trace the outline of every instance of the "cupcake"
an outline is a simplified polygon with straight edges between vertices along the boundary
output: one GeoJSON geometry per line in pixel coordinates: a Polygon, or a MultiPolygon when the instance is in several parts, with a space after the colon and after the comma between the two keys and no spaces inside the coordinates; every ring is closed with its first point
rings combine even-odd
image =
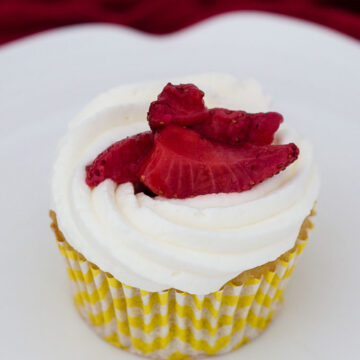
{"type": "Polygon", "coordinates": [[[75,304],[82,318],[106,341],[125,350],[155,359],[179,359],[226,353],[239,347],[259,335],[267,326],[282,302],[283,290],[306,243],[319,187],[319,179],[311,145],[292,129],[278,112],[268,112],[269,100],[255,81],[241,81],[228,75],[208,74],[175,80],[167,84],[163,82],[122,86],[100,96],[92,102],[70,123],[67,134],[60,143],[52,178],[53,208],[50,212],[58,246],[65,259],[73,290],[75,304]]]}

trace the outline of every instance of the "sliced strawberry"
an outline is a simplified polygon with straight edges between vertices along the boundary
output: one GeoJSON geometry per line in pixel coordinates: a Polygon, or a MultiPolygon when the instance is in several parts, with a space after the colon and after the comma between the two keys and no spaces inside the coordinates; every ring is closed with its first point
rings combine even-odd
{"type": "Polygon", "coordinates": [[[154,140],[154,146],[150,155],[140,171],[140,179],[153,193],[170,198],[184,198],[203,194],[218,193],[240,192],[248,189],[286,168],[290,164],[297,159],[299,151],[295,144],[258,146],[247,143],[241,147],[209,142],[194,131],[174,125],[169,125],[156,134],[154,140]]]}
{"type": "Polygon", "coordinates": [[[152,132],[148,131],[124,139],[113,144],[99,155],[97,157],[91,164],[86,167],[86,182],[89,187],[94,187],[106,179],[111,179],[118,184],[129,182],[133,183],[136,189],[141,189],[144,187],[139,183],[138,174],[145,160],[149,154],[153,145],[153,136],[152,132]]]}
{"type": "Polygon", "coordinates": [[[261,145],[271,144],[274,140],[274,136],[280,125],[283,121],[283,116],[276,112],[266,112],[268,113],[263,113],[247,114],[251,121],[251,127],[249,131],[247,141],[248,141],[254,144],[261,145]]]}
{"type": "Polygon", "coordinates": [[[148,113],[148,123],[153,131],[169,124],[177,124],[183,126],[191,126],[204,120],[208,112],[204,104],[203,97],[205,94],[194,85],[190,84],[173,85],[169,82],[158,96],[157,100],[151,103],[148,113]]]}
{"type": "Polygon", "coordinates": [[[215,141],[230,145],[239,145],[244,143],[247,139],[250,127],[251,127],[251,121],[248,115],[245,111],[235,111],[219,108],[214,108],[209,111],[209,117],[202,123],[192,126],[192,129],[207,139],[213,141],[215,141]]]}
{"type": "Polygon", "coordinates": [[[210,109],[209,116],[204,122],[192,126],[192,129],[209,140],[215,141],[230,145],[240,145],[248,142],[259,145],[271,144],[273,141],[274,135],[283,119],[282,115],[274,112],[250,114],[243,111],[235,111],[219,108],[210,109]]]}

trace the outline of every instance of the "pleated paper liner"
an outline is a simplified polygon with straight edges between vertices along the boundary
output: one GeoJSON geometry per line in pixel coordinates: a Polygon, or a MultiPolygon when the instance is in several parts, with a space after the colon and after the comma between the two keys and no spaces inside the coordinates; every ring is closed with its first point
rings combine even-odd
{"type": "Polygon", "coordinates": [[[95,265],[89,262],[78,252],[69,245],[58,227],[55,213],[51,211],[52,225],[60,251],[66,260],[69,277],[73,286],[75,304],[80,314],[85,320],[103,339],[116,346],[128,351],[155,359],[188,359],[196,357],[226,353],[239,347],[256,337],[266,328],[282,301],[283,291],[299,256],[305,247],[308,239],[308,230],[313,227],[309,218],[313,212],[304,221],[294,247],[274,261],[244,272],[228,283],[221,290],[205,295],[193,295],[172,289],[160,292],[149,292],[123,284],[108,273],[104,272],[95,265]]]}

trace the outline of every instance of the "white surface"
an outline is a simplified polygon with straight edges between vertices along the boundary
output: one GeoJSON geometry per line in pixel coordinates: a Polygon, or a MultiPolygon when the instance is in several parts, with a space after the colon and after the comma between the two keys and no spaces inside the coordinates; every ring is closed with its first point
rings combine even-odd
{"type": "Polygon", "coordinates": [[[2,259],[0,266],[2,277],[0,304],[0,359],[116,359],[120,358],[137,359],[101,341],[78,316],[72,304],[63,262],[48,227],[49,175],[55,144],[64,131],[68,122],[84,104],[100,92],[119,84],[210,71],[230,72],[241,77],[256,77],[274,97],[274,108],[297,121],[295,125],[314,143],[323,178],[315,230],[286,293],[284,308],[272,325],[260,338],[222,359],[311,359],[354,359],[359,357],[358,338],[359,259],[360,243],[357,235],[360,198],[359,142],[360,136],[360,119],[358,108],[360,93],[360,48],[357,42],[319,27],[281,17],[242,13],[218,17],[174,35],[158,38],[111,26],[83,26],[54,31],[0,48],[0,156],[1,172],[0,213],[2,236],[2,259]]]}

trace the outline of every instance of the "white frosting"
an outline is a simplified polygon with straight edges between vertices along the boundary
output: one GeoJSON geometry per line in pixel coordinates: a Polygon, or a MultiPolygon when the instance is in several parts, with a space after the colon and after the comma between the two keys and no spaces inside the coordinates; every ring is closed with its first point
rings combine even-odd
{"type": "MultiPolygon", "coordinates": [[[[154,100],[166,82],[149,84],[140,84],[120,87],[102,95],[85,108],[81,114],[70,123],[68,134],[60,143],[58,159],[55,164],[52,183],[54,204],[60,228],[68,242],[88,259],[126,284],[150,291],[160,291],[171,287],[184,291],[197,294],[205,294],[216,290],[243,271],[275,259],[294,245],[303,220],[309,213],[317,197],[319,185],[318,173],[314,164],[312,147],[292,130],[282,125],[276,137],[278,143],[296,142],[300,149],[300,157],[284,171],[256,186],[252,190],[240,193],[203,195],[187,199],[167,199],[160,197],[151,198],[141,193],[135,195],[131,183],[118,186],[110,180],[105,181],[92,190],[85,183],[85,167],[102,151],[114,142],[131,135],[147,130],[146,114],[150,102],[154,100]]],[[[254,112],[268,110],[269,99],[262,94],[260,86],[254,81],[241,81],[226,75],[208,74],[172,80],[176,83],[193,82],[205,91],[205,101],[208,107],[224,107],[254,112]]]]}

